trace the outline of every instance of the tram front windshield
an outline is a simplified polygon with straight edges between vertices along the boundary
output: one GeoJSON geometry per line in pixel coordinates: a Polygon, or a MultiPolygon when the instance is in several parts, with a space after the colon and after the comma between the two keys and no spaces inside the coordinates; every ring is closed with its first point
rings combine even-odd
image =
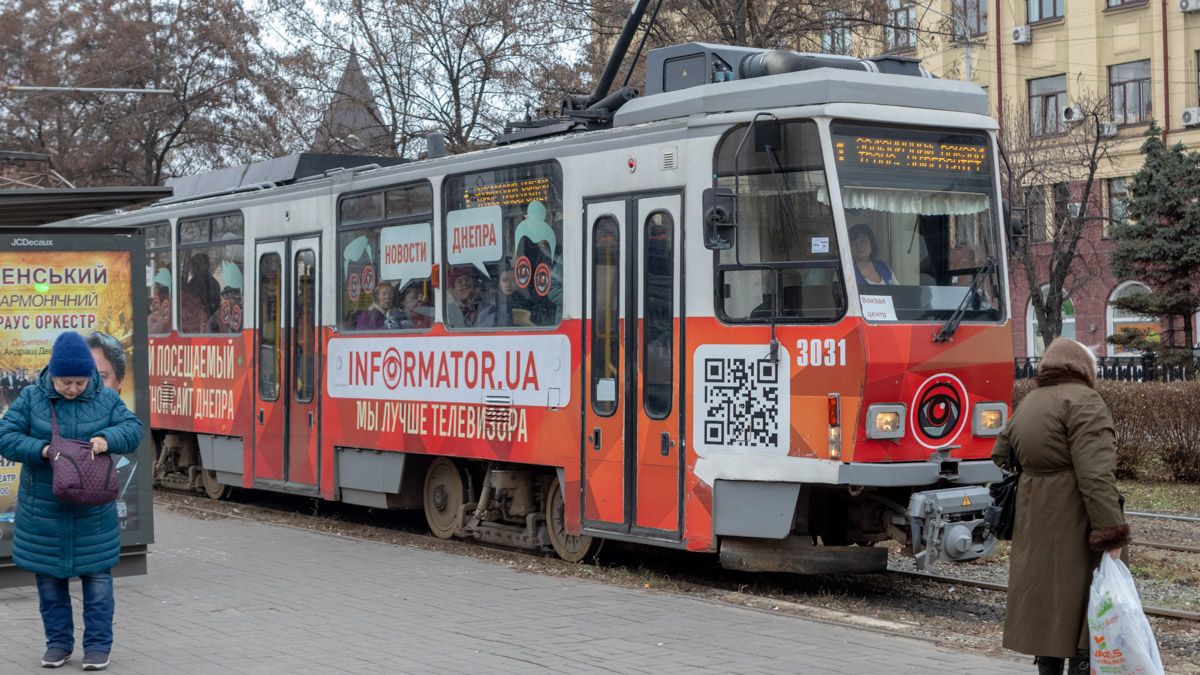
{"type": "Polygon", "coordinates": [[[982,132],[903,127],[836,121],[831,126],[831,139],[853,263],[846,276],[855,278],[864,317],[871,321],[945,321],[962,308],[964,321],[1000,321],[1003,317],[1003,296],[991,142],[982,132]]]}

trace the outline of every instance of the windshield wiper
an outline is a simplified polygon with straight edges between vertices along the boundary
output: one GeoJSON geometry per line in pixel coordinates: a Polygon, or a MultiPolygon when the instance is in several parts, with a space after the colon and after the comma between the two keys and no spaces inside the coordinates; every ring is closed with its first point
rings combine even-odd
{"type": "Polygon", "coordinates": [[[976,269],[969,288],[960,304],[932,340],[936,342],[943,342],[949,340],[957,330],[960,324],[969,304],[976,298],[979,286],[985,275],[990,275],[997,266],[997,261],[995,257],[989,255],[983,265],[976,269]]]}

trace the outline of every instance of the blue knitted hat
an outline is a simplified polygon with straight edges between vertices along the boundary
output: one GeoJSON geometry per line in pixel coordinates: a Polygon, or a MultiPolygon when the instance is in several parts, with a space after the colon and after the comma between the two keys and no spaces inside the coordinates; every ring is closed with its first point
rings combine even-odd
{"type": "Polygon", "coordinates": [[[55,342],[48,366],[51,377],[90,377],[95,371],[95,362],[90,348],[82,336],[77,333],[68,331],[60,335],[55,342]]]}

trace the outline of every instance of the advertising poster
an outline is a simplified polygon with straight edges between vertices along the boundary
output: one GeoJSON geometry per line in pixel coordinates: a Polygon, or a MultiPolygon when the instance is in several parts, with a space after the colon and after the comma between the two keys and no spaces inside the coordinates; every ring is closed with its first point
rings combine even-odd
{"type": "MultiPolygon", "coordinates": [[[[55,339],[64,331],[76,331],[90,344],[104,385],[119,391],[125,404],[145,422],[145,365],[137,362],[145,357],[145,337],[144,314],[134,312],[138,300],[145,306],[144,272],[141,266],[141,237],[133,236],[72,235],[60,232],[32,231],[26,236],[0,235],[0,415],[5,413],[24,387],[33,385],[48,362],[55,339]],[[143,278],[136,277],[134,270],[140,270],[143,278]]],[[[117,505],[124,545],[150,543],[151,451],[146,439],[136,453],[114,456],[120,483],[117,505]]],[[[11,555],[11,544],[20,483],[20,465],[0,458],[0,564],[11,555]]]]}

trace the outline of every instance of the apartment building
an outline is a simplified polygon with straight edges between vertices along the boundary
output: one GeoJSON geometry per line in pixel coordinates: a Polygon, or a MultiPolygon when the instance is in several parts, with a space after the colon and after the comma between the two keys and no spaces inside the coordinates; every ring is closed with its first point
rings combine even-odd
{"type": "MultiPolygon", "coordinates": [[[[1032,134],[1050,136],[1065,132],[1063,113],[1076,99],[1107,99],[1110,118],[1102,128],[1110,143],[1111,163],[1102,163],[1099,190],[1087,207],[1120,219],[1126,180],[1143,164],[1139,149],[1152,119],[1165,129],[1166,141],[1200,149],[1200,0],[889,0],[888,27],[879,30],[873,39],[860,39],[847,27],[827,31],[821,45],[826,51],[861,55],[885,52],[921,58],[924,67],[938,77],[973,80],[987,90],[992,114],[1000,119],[1017,103],[1032,134]]],[[[1113,278],[1107,261],[1112,245],[1099,221],[1085,233],[1076,270],[1079,280],[1064,306],[1063,333],[1095,348],[1100,356],[1123,356],[1120,348],[1107,344],[1104,338],[1122,329],[1155,331],[1159,322],[1112,309],[1110,300],[1148,287],[1137,279],[1113,278]]],[[[1081,208],[1078,184],[1030,186],[1041,199],[1031,199],[1025,218],[1035,252],[1049,250],[1044,241],[1058,214],[1081,208]]],[[[1041,355],[1042,347],[1030,300],[1030,290],[1022,274],[1014,269],[1012,302],[1015,353],[1020,357],[1041,355]]]]}

